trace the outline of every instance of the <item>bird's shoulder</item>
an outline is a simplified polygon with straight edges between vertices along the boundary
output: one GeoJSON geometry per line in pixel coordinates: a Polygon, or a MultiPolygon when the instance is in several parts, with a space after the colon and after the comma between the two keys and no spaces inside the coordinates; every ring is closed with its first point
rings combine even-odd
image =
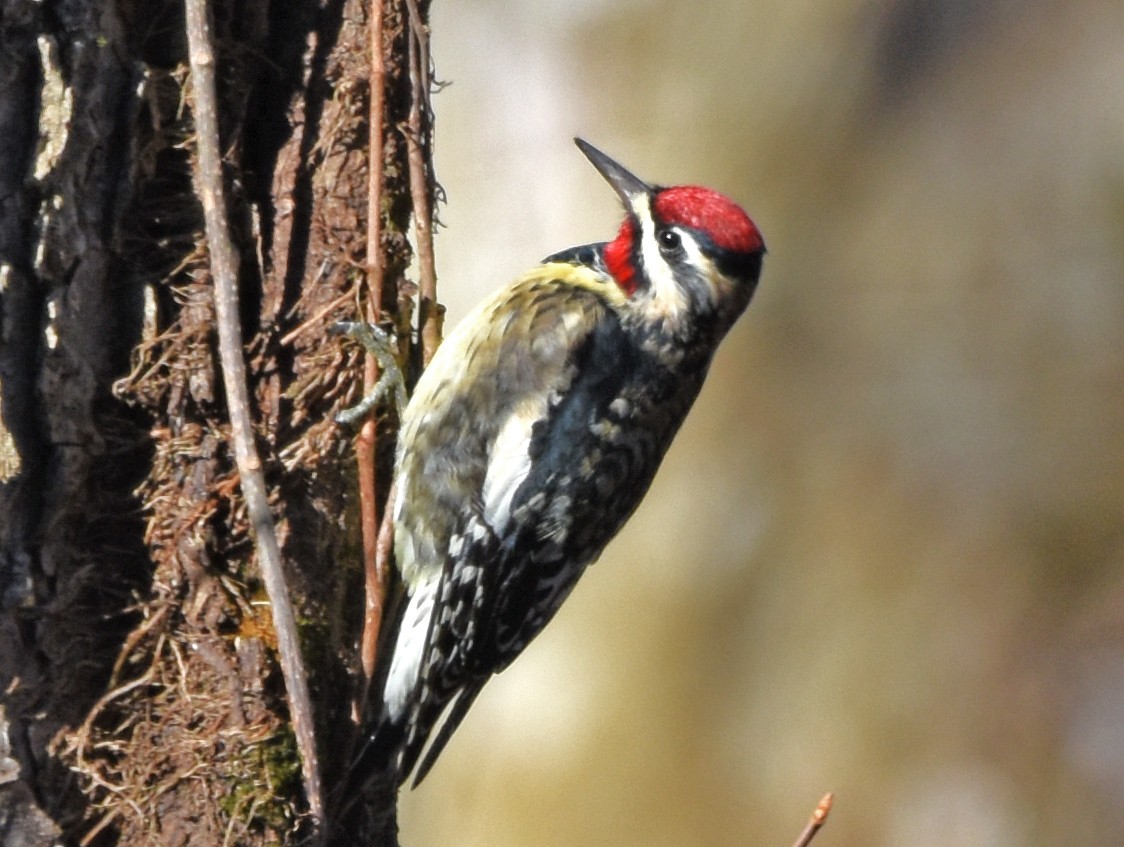
{"type": "Polygon", "coordinates": [[[594,264],[551,259],[542,263],[480,302],[449,334],[418,383],[411,404],[415,410],[432,409],[447,405],[457,393],[493,412],[512,402],[517,403],[519,396],[560,389],[572,375],[573,356],[595,329],[616,312],[624,295],[608,276],[594,264]]]}

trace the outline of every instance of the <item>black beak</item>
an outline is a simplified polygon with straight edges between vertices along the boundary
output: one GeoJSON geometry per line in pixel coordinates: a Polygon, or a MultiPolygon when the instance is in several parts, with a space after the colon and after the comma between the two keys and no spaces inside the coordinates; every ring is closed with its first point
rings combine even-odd
{"type": "Polygon", "coordinates": [[[619,195],[627,210],[634,213],[638,208],[641,198],[648,198],[652,192],[652,188],[610,157],[581,138],[574,138],[575,144],[619,195]]]}

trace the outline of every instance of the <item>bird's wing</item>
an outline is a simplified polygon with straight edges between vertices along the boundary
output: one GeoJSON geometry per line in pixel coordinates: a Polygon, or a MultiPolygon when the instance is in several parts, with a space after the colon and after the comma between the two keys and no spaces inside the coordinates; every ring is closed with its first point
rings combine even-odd
{"type": "MultiPolygon", "coordinates": [[[[479,688],[496,669],[492,621],[505,571],[510,568],[511,502],[529,474],[536,428],[546,419],[579,372],[578,358],[588,346],[587,340],[611,310],[604,292],[605,280],[587,270],[556,264],[544,266],[482,305],[449,335],[418,385],[404,421],[399,460],[396,546],[404,576],[413,585],[415,605],[428,609],[425,637],[412,640],[413,661],[396,654],[407,645],[397,644],[394,661],[417,669],[410,691],[401,691],[410,712],[401,768],[404,777],[412,769],[447,704],[479,688]]],[[[467,702],[449,712],[454,725],[440,733],[442,746],[467,709],[467,702]]],[[[437,754],[429,753],[425,768],[437,754]]]]}

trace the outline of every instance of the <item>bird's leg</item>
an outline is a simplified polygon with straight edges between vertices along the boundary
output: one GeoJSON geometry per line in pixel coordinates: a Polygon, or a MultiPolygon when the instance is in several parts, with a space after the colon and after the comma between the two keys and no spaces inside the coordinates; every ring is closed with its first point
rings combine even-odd
{"type": "Polygon", "coordinates": [[[403,415],[407,401],[404,377],[395,357],[395,343],[391,335],[377,325],[364,322],[338,322],[330,329],[333,333],[346,335],[361,344],[377,361],[380,371],[379,379],[369,393],[357,404],[336,414],[336,422],[347,425],[352,424],[366,416],[375,406],[389,395],[393,400],[400,420],[403,415]]]}

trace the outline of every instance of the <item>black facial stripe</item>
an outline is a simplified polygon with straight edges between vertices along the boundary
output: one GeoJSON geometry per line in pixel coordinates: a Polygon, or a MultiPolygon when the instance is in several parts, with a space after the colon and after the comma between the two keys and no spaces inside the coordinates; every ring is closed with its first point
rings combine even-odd
{"type": "Polygon", "coordinates": [[[632,219],[634,236],[631,248],[631,260],[635,273],[634,281],[640,291],[648,287],[648,281],[643,254],[643,243],[646,236],[643,226],[643,222],[634,215],[631,215],[632,219]]]}
{"type": "Polygon", "coordinates": [[[755,280],[760,276],[764,251],[746,252],[730,250],[717,246],[706,233],[696,230],[691,230],[702,252],[711,259],[720,272],[729,278],[744,280],[755,280]]]}
{"type": "Polygon", "coordinates": [[[717,268],[726,276],[734,279],[745,280],[756,280],[760,275],[763,257],[761,252],[747,253],[728,251],[722,250],[713,256],[717,268]]]}

